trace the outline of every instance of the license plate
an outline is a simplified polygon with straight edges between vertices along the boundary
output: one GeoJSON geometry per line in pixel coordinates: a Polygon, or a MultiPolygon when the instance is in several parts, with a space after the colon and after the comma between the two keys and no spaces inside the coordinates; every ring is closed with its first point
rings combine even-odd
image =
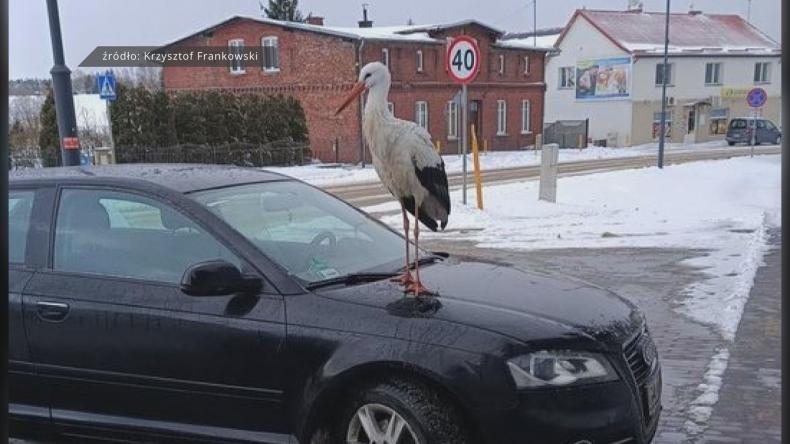
{"type": "Polygon", "coordinates": [[[659,404],[661,388],[661,380],[660,371],[656,371],[654,376],[650,380],[646,382],[644,389],[644,399],[646,404],[648,415],[649,417],[653,417],[659,404]]]}

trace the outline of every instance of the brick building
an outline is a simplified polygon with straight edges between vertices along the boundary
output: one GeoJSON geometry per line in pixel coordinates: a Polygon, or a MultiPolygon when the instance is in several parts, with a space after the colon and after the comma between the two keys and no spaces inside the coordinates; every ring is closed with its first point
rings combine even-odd
{"type": "Polygon", "coordinates": [[[473,20],[441,25],[419,26],[375,27],[365,17],[358,28],[325,27],[321,18],[311,17],[307,24],[236,16],[166,46],[262,46],[262,61],[250,65],[236,64],[226,67],[164,67],[163,72],[164,89],[169,92],[206,89],[223,89],[239,92],[292,95],[300,100],[305,111],[314,156],[324,161],[358,162],[362,158],[370,160],[361,135],[361,101],[337,117],[333,113],[356,80],[359,68],[370,61],[380,60],[389,66],[393,80],[389,100],[396,117],[417,122],[426,127],[445,153],[457,153],[460,136],[460,110],[450,102],[460,87],[451,82],[443,64],[447,38],[463,34],[474,37],[480,46],[482,63],[479,75],[469,87],[470,112],[468,121],[475,126],[479,140],[491,149],[511,149],[532,145],[543,124],[544,92],[544,64],[547,48],[532,47],[522,41],[503,40],[501,31],[473,20]]]}

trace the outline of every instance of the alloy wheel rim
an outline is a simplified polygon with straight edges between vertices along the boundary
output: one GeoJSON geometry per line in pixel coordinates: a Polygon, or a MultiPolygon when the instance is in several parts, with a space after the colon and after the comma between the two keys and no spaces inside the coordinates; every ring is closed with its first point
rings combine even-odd
{"type": "Polygon", "coordinates": [[[422,444],[417,438],[412,428],[404,418],[392,408],[379,404],[372,403],[363,405],[355,412],[349,423],[346,435],[346,444],[422,444]]]}

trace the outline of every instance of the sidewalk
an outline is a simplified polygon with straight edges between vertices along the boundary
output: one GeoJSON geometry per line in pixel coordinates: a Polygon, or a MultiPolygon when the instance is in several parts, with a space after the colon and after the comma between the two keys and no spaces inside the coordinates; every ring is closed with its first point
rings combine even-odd
{"type": "Polygon", "coordinates": [[[765,257],[765,265],[758,270],[754,286],[744,312],[735,341],[730,348],[729,365],[723,377],[723,384],[707,430],[697,443],[781,443],[781,252],[782,242],[780,230],[773,230],[770,243],[774,247],[765,257]]]}

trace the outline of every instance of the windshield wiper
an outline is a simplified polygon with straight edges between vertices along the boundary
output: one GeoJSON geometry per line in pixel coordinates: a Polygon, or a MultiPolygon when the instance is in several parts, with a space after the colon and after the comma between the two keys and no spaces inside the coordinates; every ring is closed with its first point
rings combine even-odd
{"type": "MultiPolygon", "coordinates": [[[[424,256],[419,258],[418,263],[420,266],[438,261],[443,259],[445,258],[439,255],[433,254],[434,255],[430,255],[424,256]]],[[[397,270],[402,273],[403,272],[405,267],[401,267],[397,270]]],[[[412,261],[409,266],[413,265],[412,261]]]]}
{"type": "Polygon", "coordinates": [[[306,288],[311,290],[334,285],[354,285],[362,283],[373,282],[393,277],[399,273],[394,272],[390,273],[382,272],[368,272],[366,273],[354,273],[318,281],[307,284],[306,288]]]}

